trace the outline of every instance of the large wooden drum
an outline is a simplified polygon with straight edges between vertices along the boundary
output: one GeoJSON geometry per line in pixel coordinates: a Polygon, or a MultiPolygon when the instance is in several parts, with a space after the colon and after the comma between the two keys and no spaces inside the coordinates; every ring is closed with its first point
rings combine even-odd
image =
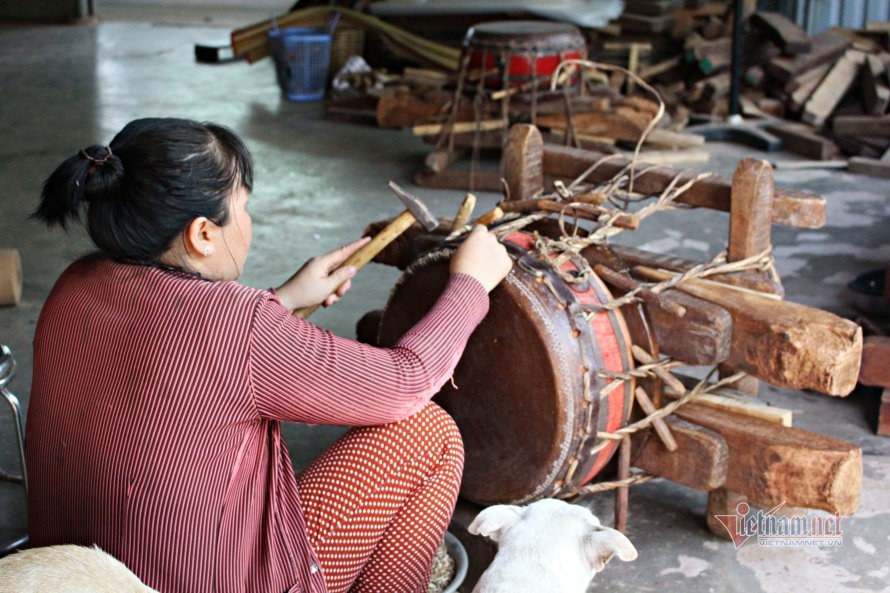
{"type": "Polygon", "coordinates": [[[498,71],[486,77],[485,82],[487,86],[506,87],[526,84],[531,80],[540,79],[540,86],[549,86],[549,79],[560,62],[567,59],[584,59],[587,54],[585,41],[579,29],[571,24],[546,21],[497,21],[476,25],[469,29],[464,39],[464,50],[469,57],[469,68],[473,70],[498,71]]]}
{"type": "MultiPolygon", "coordinates": [[[[597,431],[614,431],[627,423],[634,386],[627,381],[610,390],[602,391],[610,380],[599,376],[600,371],[624,372],[633,368],[628,333],[621,312],[597,312],[588,321],[581,306],[594,306],[612,300],[608,290],[595,275],[582,284],[568,284],[532,249],[533,237],[525,232],[513,232],[504,241],[515,262],[511,273],[491,294],[490,312],[473,334],[452,379],[434,399],[455,418],[465,441],[466,459],[461,495],[479,504],[523,503],[555,495],[588,482],[602,469],[617,448],[614,441],[592,455],[589,450],[600,442],[597,431]]],[[[427,254],[410,266],[396,285],[381,319],[380,344],[391,345],[427,312],[448,281],[451,249],[443,248],[427,254]]],[[[570,261],[560,269],[571,274],[579,269],[570,261]]]]}

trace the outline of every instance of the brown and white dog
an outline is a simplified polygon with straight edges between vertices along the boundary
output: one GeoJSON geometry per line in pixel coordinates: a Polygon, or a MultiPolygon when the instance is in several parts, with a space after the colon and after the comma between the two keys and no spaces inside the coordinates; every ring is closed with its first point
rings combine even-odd
{"type": "Polygon", "coordinates": [[[23,550],[0,559],[0,593],[36,593],[53,592],[76,593],[159,593],[147,586],[121,562],[97,547],[88,547],[73,545],[58,545],[23,550]]]}
{"type": "Polygon", "coordinates": [[[523,507],[512,505],[497,505],[486,508],[477,515],[468,528],[470,533],[488,537],[498,543],[498,551],[492,563],[482,575],[472,593],[583,593],[596,573],[602,570],[609,559],[615,556],[624,561],[631,561],[637,558],[637,551],[633,545],[621,532],[601,525],[597,517],[586,508],[553,499],[543,499],[523,507]]]}

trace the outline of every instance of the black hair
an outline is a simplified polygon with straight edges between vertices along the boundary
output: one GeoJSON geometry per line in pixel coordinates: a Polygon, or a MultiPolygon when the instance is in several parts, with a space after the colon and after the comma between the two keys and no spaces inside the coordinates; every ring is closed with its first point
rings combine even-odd
{"type": "Polygon", "coordinates": [[[86,207],[85,223],[90,236],[100,250],[113,258],[141,262],[154,262],[167,251],[195,218],[203,216],[222,227],[228,220],[229,206],[228,199],[232,192],[242,186],[251,192],[253,183],[252,157],[243,142],[229,129],[220,125],[173,118],[146,118],[131,121],[113,138],[109,146],[92,145],[66,160],[49,176],[44,185],[39,206],[33,215],[51,227],[58,224],[64,228],[70,220],[82,221],[81,212],[86,207]]]}

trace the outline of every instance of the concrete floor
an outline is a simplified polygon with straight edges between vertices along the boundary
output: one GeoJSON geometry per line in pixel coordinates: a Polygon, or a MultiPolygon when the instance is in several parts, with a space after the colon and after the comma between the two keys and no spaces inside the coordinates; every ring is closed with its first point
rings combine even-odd
{"type": "MultiPolygon", "coordinates": [[[[96,23],[76,26],[0,25],[0,128],[4,140],[0,152],[0,247],[19,249],[24,263],[24,295],[20,306],[0,308],[0,342],[11,347],[19,366],[11,387],[27,408],[31,370],[31,340],[40,308],[55,280],[68,263],[91,248],[81,231],[49,231],[27,217],[36,206],[42,182],[56,165],[85,145],[107,142],[129,119],[154,115],[177,116],[221,122],[235,129],[248,143],[257,163],[255,192],[251,202],[255,239],[243,282],[263,288],[282,282],[309,257],[358,236],[366,223],[395,215],[400,208],[385,184],[390,178],[416,191],[438,215],[453,216],[463,192],[414,188],[410,182],[429,148],[407,133],[325,118],[322,103],[289,103],[280,99],[270,60],[251,66],[241,63],[213,66],[194,63],[193,43],[225,41],[231,28],[265,18],[267,9],[191,9],[183,12],[107,6],[96,23]]],[[[856,515],[843,521],[843,547],[831,549],[766,548],[750,542],[738,549],[704,529],[706,495],[662,480],[631,489],[629,535],[641,554],[634,564],[610,563],[591,588],[597,591],[760,591],[776,593],[890,591],[890,439],[874,436],[878,396],[868,389],[842,399],[762,385],[762,399],[794,410],[796,426],[853,442],[864,449],[864,473],[861,508],[856,515]]],[[[855,317],[846,283],[858,274],[890,262],[889,182],[840,172],[776,172],[777,184],[819,192],[828,198],[828,225],[819,231],[774,227],[775,256],[789,299],[855,317]]],[[[695,211],[658,215],[627,240],[654,250],[704,260],[726,246],[726,214],[695,211]]],[[[332,309],[318,312],[312,320],[342,335],[353,337],[355,323],[365,311],[382,307],[399,273],[394,269],[372,264],[359,275],[349,296],[332,309]]],[[[339,429],[287,427],[296,466],[300,468],[339,433],[339,429]]],[[[0,541],[25,531],[24,501],[19,488],[0,483],[0,541]]],[[[695,167],[730,176],[740,156],[767,156],[736,146],[711,143],[712,161],[695,167]]],[[[15,469],[9,414],[0,411],[0,467],[15,469]]],[[[606,523],[612,520],[611,494],[587,500],[606,523]]],[[[496,202],[497,195],[482,193],[480,211],[496,202]]]]}

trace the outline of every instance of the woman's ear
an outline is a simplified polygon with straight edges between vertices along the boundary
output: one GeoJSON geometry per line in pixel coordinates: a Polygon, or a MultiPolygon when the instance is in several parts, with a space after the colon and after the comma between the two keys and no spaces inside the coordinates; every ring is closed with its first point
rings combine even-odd
{"type": "Polygon", "coordinates": [[[187,255],[194,258],[206,257],[212,255],[215,249],[215,238],[219,228],[215,224],[205,217],[197,217],[191,221],[186,230],[184,240],[187,255]]]}

